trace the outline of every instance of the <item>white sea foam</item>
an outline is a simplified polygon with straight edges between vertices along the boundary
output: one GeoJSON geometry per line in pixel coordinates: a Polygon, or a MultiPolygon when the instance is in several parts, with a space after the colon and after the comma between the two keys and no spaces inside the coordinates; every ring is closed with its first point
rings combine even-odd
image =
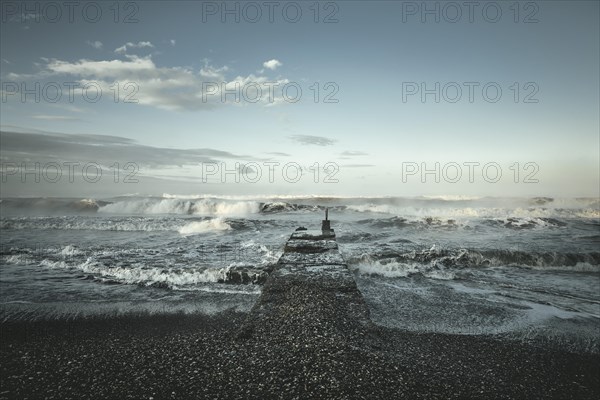
{"type": "Polygon", "coordinates": [[[544,265],[540,266],[525,266],[528,268],[536,270],[549,271],[579,272],[587,272],[596,273],[600,272],[600,265],[591,264],[587,262],[579,262],[572,266],[567,266],[563,265],[551,266],[544,265]]]}
{"type": "Polygon", "coordinates": [[[423,198],[428,199],[440,200],[449,201],[462,201],[479,200],[483,198],[479,196],[459,195],[424,195],[423,198]]]}
{"type": "Polygon", "coordinates": [[[61,260],[55,261],[47,259],[42,260],[40,264],[45,267],[52,269],[62,269],[77,270],[101,279],[112,280],[126,284],[138,284],[149,285],[161,283],[171,286],[176,286],[180,287],[184,286],[195,285],[202,283],[218,282],[225,279],[231,266],[220,268],[159,268],[153,267],[149,268],[142,265],[134,265],[125,267],[111,266],[107,266],[90,257],[84,263],[71,263],[61,260]]]}
{"type": "Polygon", "coordinates": [[[427,217],[467,219],[484,218],[500,219],[517,218],[534,219],[545,218],[600,218],[600,211],[596,209],[573,208],[573,209],[534,207],[501,208],[493,207],[425,207],[403,206],[388,204],[377,204],[369,203],[358,205],[350,205],[346,208],[350,210],[365,213],[369,212],[394,215],[404,217],[426,218],[427,217]]]}
{"type": "Polygon", "coordinates": [[[81,254],[81,251],[75,247],[71,245],[66,245],[60,252],[60,254],[64,257],[77,255],[81,254]]]}
{"type": "Polygon", "coordinates": [[[221,287],[209,286],[183,287],[174,286],[173,289],[177,290],[186,291],[197,291],[210,293],[233,294],[256,295],[261,293],[260,287],[252,286],[242,287],[234,289],[221,287]]]}
{"type": "MultiPolygon", "coordinates": [[[[426,264],[415,262],[405,262],[386,260],[374,260],[366,254],[363,254],[360,261],[356,264],[351,266],[355,271],[362,275],[376,275],[391,278],[398,278],[407,277],[416,274],[420,274],[428,278],[442,280],[450,280],[455,279],[455,274],[453,271],[441,266],[436,263],[430,263],[426,264]]],[[[431,248],[430,252],[436,252],[435,245],[431,248]]]]}
{"type": "Polygon", "coordinates": [[[214,215],[236,215],[243,216],[259,212],[259,203],[252,201],[239,201],[235,202],[227,201],[216,201],[207,199],[193,200],[188,200],[176,198],[172,199],[147,199],[124,201],[120,201],[102,206],[98,211],[102,213],[121,214],[173,214],[214,215]]]}
{"type": "Polygon", "coordinates": [[[13,265],[26,265],[33,264],[36,262],[34,257],[32,255],[28,254],[15,254],[17,255],[3,256],[3,260],[6,264],[13,265]]]}
{"type": "Polygon", "coordinates": [[[182,220],[177,220],[173,218],[137,217],[97,218],[91,218],[68,216],[63,217],[11,217],[0,220],[0,228],[3,229],[68,230],[133,231],[156,231],[177,230],[181,225],[182,220]]]}
{"type": "Polygon", "coordinates": [[[224,231],[232,229],[230,225],[221,218],[220,217],[208,220],[191,222],[182,227],[177,231],[183,235],[195,234],[218,231],[224,231]]]}
{"type": "Polygon", "coordinates": [[[406,277],[412,274],[419,272],[416,265],[412,264],[392,262],[383,264],[378,261],[373,261],[371,262],[361,262],[354,267],[354,269],[363,275],[378,275],[391,278],[406,277]]]}

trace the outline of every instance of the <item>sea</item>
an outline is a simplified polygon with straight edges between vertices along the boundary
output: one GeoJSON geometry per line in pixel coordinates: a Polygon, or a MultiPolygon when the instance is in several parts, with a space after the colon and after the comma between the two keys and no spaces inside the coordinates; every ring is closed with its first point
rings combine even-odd
{"type": "Polygon", "coordinates": [[[600,200],[596,198],[509,198],[457,196],[409,197],[239,196],[185,195],[153,196],[131,195],[101,199],[45,198],[3,198],[0,202],[0,321],[25,321],[98,317],[134,314],[197,313],[210,315],[228,310],[248,312],[259,297],[266,270],[277,261],[290,234],[297,228],[319,229],[326,207],[341,251],[367,303],[373,323],[404,331],[467,335],[494,335],[558,347],[570,351],[599,353],[600,334],[600,200]]]}

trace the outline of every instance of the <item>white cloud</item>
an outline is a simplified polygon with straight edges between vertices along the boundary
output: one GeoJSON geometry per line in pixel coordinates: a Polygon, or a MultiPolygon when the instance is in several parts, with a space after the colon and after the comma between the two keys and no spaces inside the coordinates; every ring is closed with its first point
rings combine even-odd
{"type": "Polygon", "coordinates": [[[211,66],[207,64],[206,63],[204,67],[200,69],[200,74],[202,77],[214,80],[224,81],[225,77],[224,73],[228,71],[228,67],[224,66],[220,68],[216,68],[211,66]]]}
{"type": "Polygon", "coordinates": [[[141,41],[137,43],[128,42],[125,44],[115,49],[114,52],[120,54],[125,54],[129,48],[143,48],[147,47],[152,48],[156,47],[150,42],[148,41],[141,41]]]}
{"type": "Polygon", "coordinates": [[[335,144],[337,140],[325,137],[312,135],[293,135],[288,138],[302,145],[310,145],[325,146],[329,146],[335,144]]]}
{"type": "Polygon", "coordinates": [[[173,47],[174,45],[175,47],[176,41],[175,39],[171,39],[170,42],[170,43],[173,47]]]}
{"type": "Polygon", "coordinates": [[[345,151],[339,154],[343,155],[341,156],[349,157],[360,156],[364,156],[368,155],[368,153],[361,151],[345,151]]]}
{"type": "Polygon", "coordinates": [[[105,78],[129,76],[131,78],[139,77],[142,73],[152,73],[157,68],[149,57],[142,58],[131,56],[128,61],[119,60],[99,61],[92,61],[83,59],[73,63],[57,60],[50,60],[46,67],[50,72],[58,74],[66,74],[75,75],[83,77],[93,77],[103,79],[105,78]]]}
{"type": "Polygon", "coordinates": [[[120,82],[119,95],[137,103],[162,109],[173,110],[190,110],[209,109],[227,104],[243,105],[252,104],[267,106],[274,106],[284,103],[281,91],[273,88],[280,88],[290,80],[282,78],[274,80],[260,74],[254,75],[230,77],[226,76],[229,70],[228,66],[216,67],[207,63],[199,70],[183,67],[158,67],[150,56],[142,57],[125,54],[125,60],[116,59],[99,61],[83,59],[73,62],[47,58],[40,66],[41,70],[36,75],[26,76],[31,79],[43,77],[47,78],[59,75],[65,75],[78,82],[82,86],[89,84],[99,85],[103,93],[114,93],[114,82],[120,82]],[[257,99],[257,86],[262,92],[257,99]],[[252,100],[246,101],[245,95],[251,96],[252,100]],[[252,90],[244,90],[247,85],[252,90]],[[230,92],[237,92],[237,97],[230,92]]]}
{"type": "Polygon", "coordinates": [[[271,59],[271,60],[264,62],[263,65],[266,69],[267,68],[271,70],[274,70],[283,65],[281,62],[275,59],[271,59]]]}
{"type": "Polygon", "coordinates": [[[95,48],[96,49],[101,49],[103,47],[103,43],[99,41],[88,41],[90,40],[86,41],[87,44],[95,48]]]}
{"type": "Polygon", "coordinates": [[[78,118],[68,116],[52,115],[33,115],[32,118],[37,119],[43,120],[62,121],[80,121],[80,119],[78,118]]]}

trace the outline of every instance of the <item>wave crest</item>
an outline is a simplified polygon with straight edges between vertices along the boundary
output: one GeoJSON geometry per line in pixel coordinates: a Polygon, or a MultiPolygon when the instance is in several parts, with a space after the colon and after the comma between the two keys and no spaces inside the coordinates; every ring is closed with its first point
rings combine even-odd
{"type": "Polygon", "coordinates": [[[208,220],[191,222],[182,227],[178,229],[178,232],[184,235],[203,233],[207,232],[216,231],[224,231],[233,229],[223,218],[215,218],[208,220]]]}
{"type": "Polygon", "coordinates": [[[235,202],[208,200],[210,199],[195,200],[173,199],[141,199],[143,200],[121,201],[109,204],[99,208],[98,212],[102,213],[121,214],[167,214],[200,215],[236,215],[243,216],[259,212],[259,203],[251,201],[239,201],[235,202]]]}

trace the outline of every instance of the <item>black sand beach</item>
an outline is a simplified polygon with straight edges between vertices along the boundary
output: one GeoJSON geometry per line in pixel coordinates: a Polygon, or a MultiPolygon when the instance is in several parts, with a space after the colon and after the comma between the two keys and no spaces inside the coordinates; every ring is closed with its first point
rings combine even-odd
{"type": "Polygon", "coordinates": [[[376,327],[351,335],[340,335],[323,320],[323,329],[307,336],[293,323],[280,327],[277,331],[240,335],[240,329],[246,318],[245,314],[223,313],[212,317],[196,315],[143,316],[67,321],[1,324],[2,343],[0,357],[2,383],[0,393],[1,399],[129,399],[241,399],[285,399],[328,398],[341,399],[448,398],[595,399],[600,393],[600,357],[544,350],[531,346],[482,337],[410,333],[376,327]]]}

